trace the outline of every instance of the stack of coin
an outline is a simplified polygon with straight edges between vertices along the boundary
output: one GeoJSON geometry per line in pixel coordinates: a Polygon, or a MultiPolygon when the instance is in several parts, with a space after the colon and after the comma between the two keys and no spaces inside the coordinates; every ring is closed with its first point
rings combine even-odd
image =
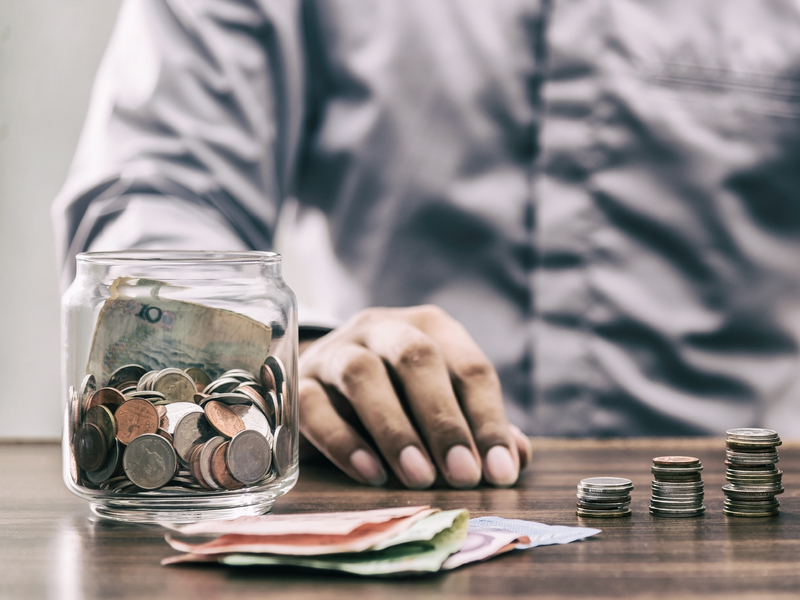
{"type": "Polygon", "coordinates": [[[694,457],[682,456],[664,456],[654,458],[651,470],[653,475],[651,503],[649,511],[652,515],[662,517],[694,517],[704,514],[705,508],[703,503],[704,495],[704,484],[701,478],[702,466],[700,460],[694,457]]]}
{"type": "Polygon", "coordinates": [[[782,484],[782,472],[775,467],[778,457],[777,447],[782,443],[777,433],[769,429],[743,428],[727,430],[726,449],[726,479],[729,483],[722,488],[726,497],[723,509],[725,515],[740,517],[766,517],[779,515],[780,502],[774,497],[784,491],[782,484]]]}
{"type": "Polygon", "coordinates": [[[134,493],[158,489],[160,493],[177,493],[230,490],[262,483],[285,474],[291,466],[293,445],[289,428],[285,423],[286,371],[280,360],[270,355],[257,376],[239,369],[225,372],[213,381],[201,368],[148,370],[139,365],[126,365],[113,372],[104,386],[98,389],[95,375],[87,375],[78,391],[70,388],[70,435],[74,460],[72,480],[87,487],[123,493],[134,493]]]}
{"type": "Polygon", "coordinates": [[[632,514],[629,505],[631,498],[630,493],[633,489],[632,481],[628,479],[615,477],[594,477],[581,480],[577,487],[577,515],[583,517],[597,517],[604,518],[623,517],[632,514]]]}

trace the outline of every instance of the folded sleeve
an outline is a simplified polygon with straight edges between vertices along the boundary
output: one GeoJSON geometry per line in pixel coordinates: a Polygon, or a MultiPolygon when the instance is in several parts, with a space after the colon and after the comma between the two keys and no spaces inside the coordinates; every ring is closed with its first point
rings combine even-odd
{"type": "Polygon", "coordinates": [[[85,250],[113,250],[129,248],[238,249],[270,249],[277,212],[290,187],[303,122],[304,66],[299,0],[126,0],[122,5],[112,37],[96,78],[85,126],[67,179],[52,208],[63,287],[74,278],[74,255],[85,250]]]}

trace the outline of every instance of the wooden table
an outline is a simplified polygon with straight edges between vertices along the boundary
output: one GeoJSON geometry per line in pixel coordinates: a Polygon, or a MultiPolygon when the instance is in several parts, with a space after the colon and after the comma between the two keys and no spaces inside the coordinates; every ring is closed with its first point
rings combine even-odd
{"type": "Polygon", "coordinates": [[[727,598],[800,598],[800,443],[785,444],[780,449],[786,492],[781,497],[781,516],[760,520],[726,518],[722,513],[724,473],[724,445],[722,439],[632,440],[537,440],[535,460],[516,489],[501,490],[485,488],[469,491],[438,490],[414,492],[397,489],[373,489],[355,485],[339,474],[323,467],[304,467],[298,486],[276,504],[276,512],[343,510],[421,504],[445,508],[467,507],[474,515],[497,515],[565,525],[579,525],[575,512],[575,485],[583,476],[614,475],[633,479],[632,518],[580,522],[603,529],[600,535],[582,542],[516,552],[450,573],[409,580],[381,580],[286,571],[237,570],[218,567],[160,567],[159,559],[174,553],[157,527],[120,524],[93,520],[86,502],[68,493],[60,477],[60,446],[43,444],[0,445],[0,599],[158,598],[183,599],[227,598],[239,600],[254,598],[397,598],[534,597],[541,598],[686,598],[717,596],[727,598]],[[707,513],[698,519],[657,519],[648,515],[651,458],[663,454],[691,454],[703,460],[707,513]]]}

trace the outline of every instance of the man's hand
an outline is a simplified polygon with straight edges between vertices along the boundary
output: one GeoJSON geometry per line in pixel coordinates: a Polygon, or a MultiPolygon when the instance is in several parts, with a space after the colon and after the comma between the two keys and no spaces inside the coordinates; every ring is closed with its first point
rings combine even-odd
{"type": "Polygon", "coordinates": [[[410,488],[426,488],[434,483],[438,471],[453,488],[475,487],[483,477],[496,486],[511,486],[529,461],[531,449],[527,438],[506,420],[499,380],[493,367],[461,324],[434,305],[405,308],[376,308],[363,311],[346,324],[309,345],[301,355],[299,389],[300,428],[303,435],[342,470],[359,482],[381,486],[388,476],[374,446],[401,481],[410,488]]]}

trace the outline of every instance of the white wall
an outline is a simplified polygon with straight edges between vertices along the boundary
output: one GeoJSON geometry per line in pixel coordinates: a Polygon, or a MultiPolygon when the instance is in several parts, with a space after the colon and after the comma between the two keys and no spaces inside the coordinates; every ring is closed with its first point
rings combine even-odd
{"type": "Polygon", "coordinates": [[[0,438],[59,438],[61,429],[59,299],[53,238],[49,208],[66,175],[86,111],[93,77],[109,37],[120,0],[0,0],[0,438]]]}

